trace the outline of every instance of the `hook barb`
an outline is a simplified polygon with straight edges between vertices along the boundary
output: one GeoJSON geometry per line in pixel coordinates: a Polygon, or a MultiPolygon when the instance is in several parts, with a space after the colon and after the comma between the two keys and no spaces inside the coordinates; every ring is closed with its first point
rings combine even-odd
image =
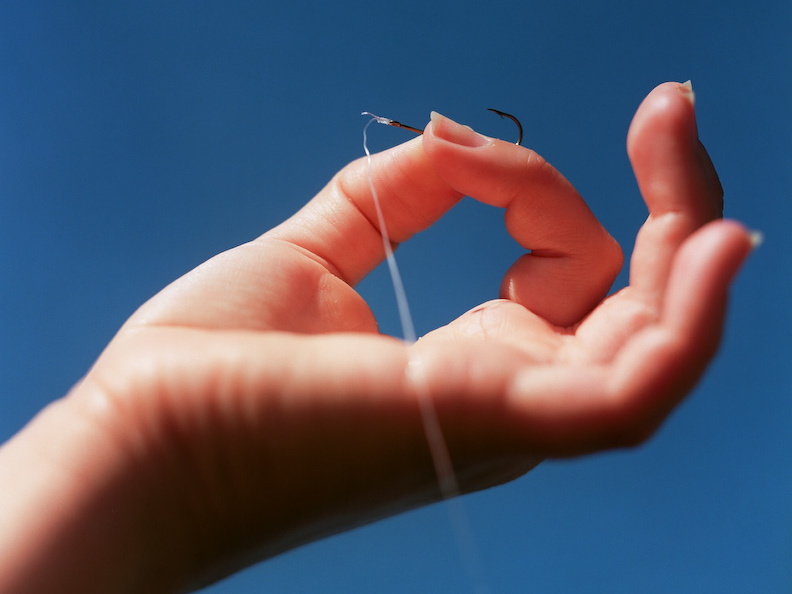
{"type": "Polygon", "coordinates": [[[493,112],[498,115],[502,118],[507,118],[512,120],[516,125],[518,129],[518,139],[515,144],[519,146],[521,145],[523,137],[523,129],[521,124],[519,120],[514,116],[505,112],[492,108],[488,108],[489,111],[493,112]]]}

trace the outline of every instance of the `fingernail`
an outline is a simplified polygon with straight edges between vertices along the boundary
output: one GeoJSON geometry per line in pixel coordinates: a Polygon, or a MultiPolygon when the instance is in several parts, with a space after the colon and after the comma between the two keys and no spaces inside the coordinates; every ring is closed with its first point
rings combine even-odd
{"type": "Polygon", "coordinates": [[[432,132],[437,137],[452,143],[470,147],[479,147],[484,146],[492,142],[492,139],[477,133],[470,128],[462,125],[438,113],[433,111],[431,117],[432,132]]]}
{"type": "Polygon", "coordinates": [[[752,249],[756,249],[762,245],[764,241],[764,234],[760,231],[754,230],[749,231],[749,236],[750,242],[752,249]]]}
{"type": "Polygon", "coordinates": [[[680,84],[680,88],[691,103],[695,106],[695,94],[693,90],[692,82],[693,81],[689,80],[680,84]]]}

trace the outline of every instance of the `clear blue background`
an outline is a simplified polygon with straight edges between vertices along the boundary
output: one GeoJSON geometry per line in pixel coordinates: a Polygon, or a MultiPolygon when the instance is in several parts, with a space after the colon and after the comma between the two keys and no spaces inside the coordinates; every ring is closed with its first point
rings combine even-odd
{"type": "MultiPolygon", "coordinates": [[[[492,592],[591,593],[792,592],[792,378],[790,292],[792,183],[792,1],[553,2],[444,0],[348,2],[260,1],[26,2],[8,0],[0,10],[0,438],[11,436],[45,403],[63,394],[83,374],[124,319],[159,288],[212,255],[256,236],[294,212],[343,165],[362,155],[360,110],[369,110],[421,126],[435,109],[492,135],[513,138],[513,126],[483,110],[494,106],[519,115],[526,129],[526,144],[543,154],[575,183],[600,218],[628,250],[645,214],[623,148],[628,124],[641,99],[660,81],[693,79],[701,131],[726,188],[727,214],[767,234],[735,285],[725,344],[705,380],[649,444],[636,450],[544,465],[512,484],[463,499],[492,592]]],[[[458,551],[445,506],[440,504],[312,545],[271,560],[207,590],[213,593],[286,592],[472,592],[467,564],[458,551]]],[[[496,294],[500,276],[519,251],[502,229],[501,213],[467,200],[433,228],[398,251],[419,332],[425,332],[496,294]]],[[[388,333],[399,333],[389,279],[381,268],[361,285],[388,333]]],[[[411,136],[405,131],[376,126],[371,133],[373,149],[387,148],[411,136]]]]}

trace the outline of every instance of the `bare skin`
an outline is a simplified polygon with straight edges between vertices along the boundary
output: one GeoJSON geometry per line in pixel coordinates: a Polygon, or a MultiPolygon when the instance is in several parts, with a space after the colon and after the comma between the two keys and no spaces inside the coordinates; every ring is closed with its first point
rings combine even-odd
{"type": "Polygon", "coordinates": [[[605,297],[622,264],[621,251],[570,184],[535,152],[485,137],[436,115],[422,136],[374,157],[374,178],[392,239],[399,244],[432,224],[464,195],[507,209],[506,230],[532,252],[516,262],[503,280],[500,300],[485,303],[410,346],[380,334],[369,307],[353,288],[384,256],[363,159],[348,165],[294,217],[253,241],[217,256],[163,290],[130,318],[80,384],[41,413],[0,451],[0,590],[4,592],[182,592],[306,542],[436,500],[440,497],[417,406],[423,390],[434,402],[464,491],[486,488],[521,475],[542,459],[637,445],[648,438],[697,381],[718,348],[729,284],[751,248],[750,236],[740,224],[721,220],[722,192],[714,170],[697,136],[692,92],[687,86],[668,82],[654,90],[637,111],[628,138],[628,152],[650,215],[636,239],[628,289],[605,297]]]}

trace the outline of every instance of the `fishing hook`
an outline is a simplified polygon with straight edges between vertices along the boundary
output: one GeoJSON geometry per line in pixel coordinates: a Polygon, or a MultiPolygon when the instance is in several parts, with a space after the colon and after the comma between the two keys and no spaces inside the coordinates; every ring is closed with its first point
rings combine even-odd
{"type": "MultiPolygon", "coordinates": [[[[402,128],[413,132],[417,134],[423,134],[424,130],[411,126],[410,126],[389,118],[378,116],[370,112],[365,111],[360,115],[368,115],[381,124],[402,128]]],[[[511,119],[516,125],[518,129],[518,139],[515,144],[519,146],[521,145],[523,137],[523,128],[519,120],[514,116],[505,112],[492,108],[488,108],[488,110],[493,112],[501,117],[511,119]]]]}
{"type": "Polygon", "coordinates": [[[521,145],[523,137],[523,128],[519,120],[514,116],[505,112],[492,108],[486,108],[490,111],[498,115],[502,118],[507,118],[512,120],[516,125],[518,129],[518,138],[515,144],[519,146],[521,145]]]}

